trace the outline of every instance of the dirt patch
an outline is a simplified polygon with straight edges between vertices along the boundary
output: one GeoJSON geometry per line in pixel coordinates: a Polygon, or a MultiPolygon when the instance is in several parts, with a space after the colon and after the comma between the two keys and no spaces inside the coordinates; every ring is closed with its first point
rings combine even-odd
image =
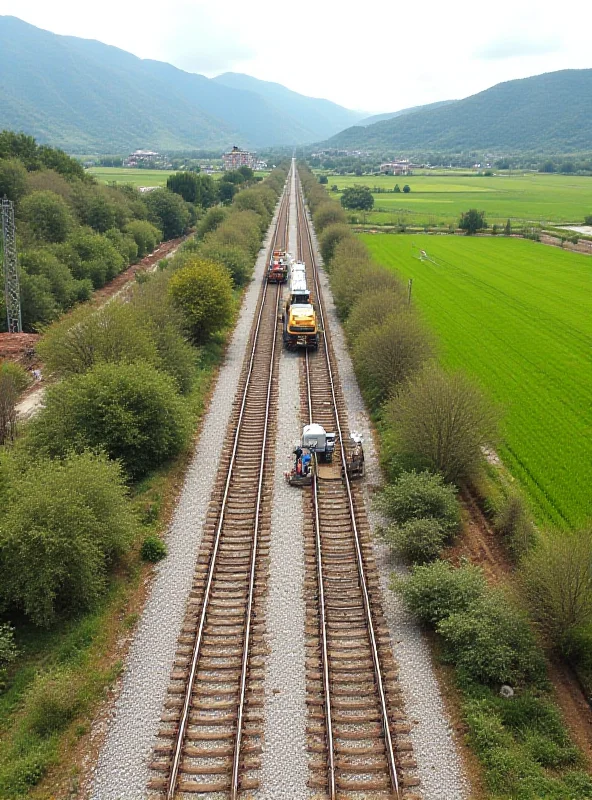
{"type": "Polygon", "coordinates": [[[579,240],[577,244],[567,241],[562,242],[561,238],[559,237],[544,233],[541,233],[540,238],[541,243],[546,245],[559,247],[565,250],[569,250],[574,252],[578,252],[583,254],[592,255],[592,242],[587,240],[579,240]]]}
{"type": "Polygon", "coordinates": [[[565,664],[551,661],[549,669],[549,675],[554,687],[557,701],[562,711],[564,720],[575,742],[583,753],[588,771],[592,771],[592,710],[584,695],[577,677],[565,664]]]}

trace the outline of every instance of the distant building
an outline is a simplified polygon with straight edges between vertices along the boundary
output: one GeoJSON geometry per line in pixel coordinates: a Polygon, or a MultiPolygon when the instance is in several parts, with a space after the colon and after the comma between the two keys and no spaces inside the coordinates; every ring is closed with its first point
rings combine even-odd
{"type": "Polygon", "coordinates": [[[255,169],[257,162],[256,154],[239,148],[234,146],[231,152],[223,154],[222,158],[224,166],[224,170],[234,170],[240,167],[245,166],[255,169]]]}
{"type": "Polygon", "coordinates": [[[380,165],[380,173],[395,175],[408,175],[411,167],[409,160],[402,159],[397,161],[387,162],[380,165]]]}
{"type": "Polygon", "coordinates": [[[159,165],[164,161],[164,156],[163,156],[156,152],[147,150],[137,150],[131,154],[124,160],[123,165],[127,167],[131,167],[159,165]]]}

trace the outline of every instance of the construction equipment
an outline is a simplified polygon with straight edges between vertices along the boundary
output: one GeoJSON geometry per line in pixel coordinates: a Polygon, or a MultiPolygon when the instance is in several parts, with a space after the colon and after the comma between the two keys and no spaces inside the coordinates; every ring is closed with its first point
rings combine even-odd
{"type": "Polygon", "coordinates": [[[291,263],[291,256],[287,251],[277,249],[273,251],[268,268],[267,275],[267,281],[271,283],[284,283],[287,279],[289,270],[291,263]]]}

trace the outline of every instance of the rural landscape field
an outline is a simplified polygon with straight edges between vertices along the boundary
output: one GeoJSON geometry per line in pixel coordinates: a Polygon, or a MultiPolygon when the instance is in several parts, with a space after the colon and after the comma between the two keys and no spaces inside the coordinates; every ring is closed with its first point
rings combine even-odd
{"type": "Polygon", "coordinates": [[[167,178],[175,171],[157,170],[117,167],[92,167],[87,170],[87,173],[93,176],[102,183],[114,183],[118,185],[131,185],[136,187],[153,186],[166,186],[167,178]]]}
{"type": "Polygon", "coordinates": [[[461,368],[476,377],[498,403],[503,414],[503,440],[499,452],[505,464],[527,490],[539,521],[561,527],[574,527],[584,523],[590,514],[592,406],[592,292],[592,266],[588,257],[518,239],[379,235],[362,236],[376,259],[406,278],[413,278],[413,297],[440,341],[444,363],[451,368],[461,368]],[[426,250],[430,260],[419,260],[420,249],[426,250]]]}
{"type": "Polygon", "coordinates": [[[381,188],[382,192],[374,194],[374,210],[365,216],[367,222],[384,225],[414,225],[457,224],[461,213],[472,207],[485,211],[488,223],[504,225],[509,217],[513,223],[523,222],[564,224],[569,223],[581,223],[585,216],[592,213],[592,180],[588,177],[530,173],[524,174],[487,176],[466,174],[457,175],[365,176],[330,176],[328,185],[342,189],[348,186],[362,185],[381,188]],[[406,183],[412,188],[409,193],[382,193],[394,189],[395,183],[402,189],[406,183]]]}

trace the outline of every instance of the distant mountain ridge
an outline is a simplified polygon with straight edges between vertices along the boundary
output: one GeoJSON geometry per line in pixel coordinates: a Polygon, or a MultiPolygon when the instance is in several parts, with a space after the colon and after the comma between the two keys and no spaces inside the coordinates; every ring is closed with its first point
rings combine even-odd
{"type": "Polygon", "coordinates": [[[427,107],[402,116],[376,122],[366,127],[352,127],[328,139],[323,145],[334,148],[380,150],[387,149],[405,153],[436,151],[460,152],[470,150],[485,150],[502,152],[536,151],[542,153],[565,153],[592,150],[592,69],[559,71],[502,83],[470,97],[435,108],[427,107]]]}
{"type": "Polygon", "coordinates": [[[422,110],[433,109],[456,102],[456,100],[448,100],[444,101],[439,101],[429,104],[406,108],[393,112],[378,114],[362,119],[356,124],[358,125],[366,127],[377,122],[395,118],[416,112],[422,110]]]}
{"type": "Polygon", "coordinates": [[[70,152],[126,152],[140,147],[166,151],[202,148],[224,148],[234,145],[256,147],[305,144],[333,134],[364,116],[329,102],[299,95],[281,86],[230,73],[213,80],[201,75],[185,72],[167,63],[140,59],[125,51],[97,41],[53,34],[10,16],[0,16],[0,129],[12,129],[32,135],[40,142],[60,147],[70,152]],[[289,114],[290,96],[294,99],[294,110],[289,114]]]}

